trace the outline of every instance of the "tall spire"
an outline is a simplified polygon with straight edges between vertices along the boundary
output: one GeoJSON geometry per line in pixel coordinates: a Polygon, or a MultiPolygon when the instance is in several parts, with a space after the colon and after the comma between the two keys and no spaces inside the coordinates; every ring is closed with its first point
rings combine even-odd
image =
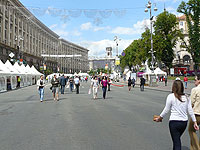
{"type": "Polygon", "coordinates": [[[166,11],[165,2],[164,4],[164,13],[166,11]]]}

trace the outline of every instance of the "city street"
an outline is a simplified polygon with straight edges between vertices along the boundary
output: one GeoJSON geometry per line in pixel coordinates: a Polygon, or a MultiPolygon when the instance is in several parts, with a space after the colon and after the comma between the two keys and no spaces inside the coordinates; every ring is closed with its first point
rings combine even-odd
{"type": "MultiPolygon", "coordinates": [[[[45,101],[41,103],[35,86],[28,87],[0,94],[0,150],[172,150],[172,144],[168,127],[168,114],[162,123],[156,123],[152,121],[153,117],[155,114],[159,115],[165,104],[165,100],[169,92],[146,89],[143,93],[137,87],[128,92],[128,87],[111,87],[111,91],[107,93],[107,97],[104,101],[102,98],[102,92],[100,88],[97,101],[92,99],[92,95],[88,95],[88,91],[90,83],[81,83],[80,94],[70,93],[68,88],[65,94],[60,96],[60,101],[57,102],[53,101],[52,95],[48,85],[45,90],[45,101]]],[[[182,137],[183,150],[189,150],[189,137],[187,129],[182,137]]]]}

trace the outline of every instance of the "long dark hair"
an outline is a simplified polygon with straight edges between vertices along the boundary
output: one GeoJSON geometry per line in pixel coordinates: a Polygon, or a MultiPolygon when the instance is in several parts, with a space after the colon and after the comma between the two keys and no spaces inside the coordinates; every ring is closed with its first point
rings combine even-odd
{"type": "Polygon", "coordinates": [[[172,88],[172,93],[174,93],[175,97],[182,102],[183,102],[181,98],[182,95],[186,95],[184,93],[184,87],[182,81],[178,80],[177,80],[175,81],[174,82],[172,88]]]}

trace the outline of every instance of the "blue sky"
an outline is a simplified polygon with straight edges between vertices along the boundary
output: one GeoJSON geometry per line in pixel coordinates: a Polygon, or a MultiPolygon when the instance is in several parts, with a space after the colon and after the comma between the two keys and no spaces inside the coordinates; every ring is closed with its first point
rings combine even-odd
{"type": "MultiPolygon", "coordinates": [[[[21,3],[26,7],[42,22],[48,27],[56,33],[62,38],[87,48],[90,50],[89,55],[92,56],[105,56],[105,51],[106,47],[113,47],[113,52],[115,56],[115,47],[114,36],[118,36],[121,40],[119,43],[119,50],[120,54],[133,40],[140,38],[141,34],[144,30],[144,26],[149,26],[149,13],[144,13],[145,6],[149,0],[82,0],[28,0],[20,0],[21,3]]],[[[156,3],[158,10],[157,12],[153,12],[154,17],[155,16],[162,12],[164,8],[164,3],[167,10],[172,13],[179,15],[176,11],[177,7],[181,2],[181,0],[153,0],[152,3],[156,3]]]]}

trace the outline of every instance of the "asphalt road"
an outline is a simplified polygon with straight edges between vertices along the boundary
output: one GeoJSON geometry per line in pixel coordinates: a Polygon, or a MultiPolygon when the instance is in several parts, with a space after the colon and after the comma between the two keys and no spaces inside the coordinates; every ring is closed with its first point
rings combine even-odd
{"type": "MultiPolygon", "coordinates": [[[[83,83],[80,90],[80,94],[70,93],[67,88],[66,94],[60,96],[60,102],[54,102],[49,87],[46,87],[45,92],[45,101],[41,103],[35,86],[28,87],[0,94],[0,150],[172,150],[172,144],[168,127],[168,115],[162,123],[156,123],[152,121],[153,115],[161,112],[165,104],[165,98],[170,93],[151,90],[146,90],[140,93],[139,88],[132,89],[129,93],[127,87],[111,87],[111,91],[107,93],[107,99],[103,100],[102,97],[102,90],[99,89],[98,100],[92,100],[92,95],[88,95],[88,90],[89,84],[83,83]]],[[[189,138],[187,130],[186,130],[182,138],[183,150],[189,150],[189,138]]]]}

